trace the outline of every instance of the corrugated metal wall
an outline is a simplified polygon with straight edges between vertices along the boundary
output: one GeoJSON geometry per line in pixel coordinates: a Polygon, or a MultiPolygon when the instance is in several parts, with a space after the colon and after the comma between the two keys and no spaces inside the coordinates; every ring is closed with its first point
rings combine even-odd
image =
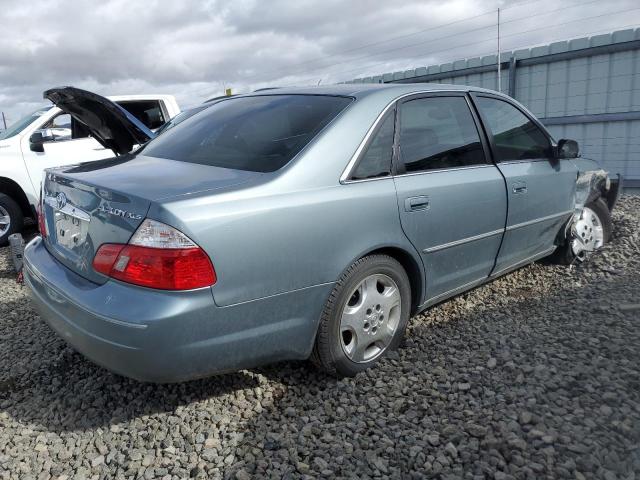
{"type": "MultiPolygon", "coordinates": [[[[571,138],[579,141],[583,156],[599,160],[608,171],[625,175],[629,186],[640,187],[640,29],[636,29],[554,43],[548,45],[501,54],[501,90],[516,98],[545,123],[555,138],[571,138]]],[[[401,83],[428,82],[464,84],[497,90],[497,55],[491,55],[427,67],[353,80],[348,83],[401,83]]]]}

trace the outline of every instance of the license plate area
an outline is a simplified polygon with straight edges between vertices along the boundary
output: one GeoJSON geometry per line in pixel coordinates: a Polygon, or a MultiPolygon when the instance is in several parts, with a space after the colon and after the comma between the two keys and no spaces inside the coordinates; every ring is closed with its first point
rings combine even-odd
{"type": "Polygon", "coordinates": [[[70,214],[60,210],[54,210],[54,216],[56,243],[59,245],[70,250],[73,250],[84,245],[87,235],[89,222],[70,214]]]}

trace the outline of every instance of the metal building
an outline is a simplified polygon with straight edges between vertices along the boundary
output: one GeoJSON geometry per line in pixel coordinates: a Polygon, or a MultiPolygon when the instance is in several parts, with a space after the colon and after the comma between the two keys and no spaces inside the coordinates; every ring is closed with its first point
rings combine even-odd
{"type": "MultiPolygon", "coordinates": [[[[625,175],[625,186],[640,188],[640,29],[630,29],[596,36],[552,43],[544,46],[501,53],[501,90],[515,98],[529,108],[547,126],[555,138],[572,138],[579,142],[583,156],[599,160],[608,171],[625,175]]],[[[497,90],[497,54],[410,70],[357,79],[346,83],[415,83],[430,82],[472,85],[497,90]]]]}

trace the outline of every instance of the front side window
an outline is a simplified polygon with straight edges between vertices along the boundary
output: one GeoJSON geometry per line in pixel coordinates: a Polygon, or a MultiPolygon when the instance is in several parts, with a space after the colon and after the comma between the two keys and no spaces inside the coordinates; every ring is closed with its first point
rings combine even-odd
{"type": "Polygon", "coordinates": [[[209,107],[165,132],[147,144],[143,151],[145,155],[225,168],[261,172],[272,172],[281,168],[303,149],[315,136],[351,102],[351,98],[320,95],[264,95],[266,96],[232,97],[209,107]]]}
{"type": "Polygon", "coordinates": [[[72,137],[72,127],[71,129],[72,120],[71,115],[64,113],[60,113],[44,125],[41,129],[45,131],[45,138],[47,138],[51,141],[59,141],[70,140],[72,137]]]}
{"type": "Polygon", "coordinates": [[[486,163],[482,145],[472,116],[465,98],[457,96],[455,97],[434,97],[411,100],[402,104],[400,114],[400,133],[399,137],[400,157],[408,173],[439,169],[463,167],[486,163]]]}
{"type": "Polygon", "coordinates": [[[73,118],[70,114],[64,113],[59,113],[54,117],[38,129],[43,133],[46,142],[57,142],[75,139],[86,138],[89,136],[89,131],[85,126],[73,118]]]}
{"type": "Polygon", "coordinates": [[[384,119],[375,133],[356,167],[352,176],[354,180],[380,177],[390,175],[391,171],[391,165],[393,150],[395,116],[393,110],[384,119]]]}
{"type": "Polygon", "coordinates": [[[506,161],[545,158],[551,158],[551,145],[547,136],[527,116],[514,106],[505,101],[487,97],[476,97],[476,102],[488,125],[493,136],[496,149],[496,161],[506,161]]]}

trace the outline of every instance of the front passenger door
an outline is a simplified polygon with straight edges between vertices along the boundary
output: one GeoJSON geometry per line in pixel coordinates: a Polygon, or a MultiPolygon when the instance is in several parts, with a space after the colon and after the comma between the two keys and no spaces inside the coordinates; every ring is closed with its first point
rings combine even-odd
{"type": "Polygon", "coordinates": [[[21,148],[25,164],[35,191],[39,193],[39,187],[44,169],[88,161],[103,159],[113,156],[113,152],[104,148],[98,141],[88,135],[69,114],[60,112],[50,120],[39,126],[38,130],[46,134],[46,140],[44,144],[44,152],[35,152],[30,149],[29,135],[24,135],[21,140],[21,148]]]}
{"type": "Polygon", "coordinates": [[[409,97],[400,103],[397,117],[398,169],[395,179],[402,229],[422,257],[426,273],[426,294],[429,304],[443,299],[486,279],[493,267],[503,235],[506,216],[506,196],[503,178],[485,154],[485,146],[477,128],[476,120],[464,93],[449,93],[442,95],[409,97]]]}
{"type": "Polygon", "coordinates": [[[551,252],[554,248],[556,236],[573,212],[575,187],[577,171],[573,163],[554,159],[551,139],[546,132],[521,109],[503,98],[486,94],[474,94],[473,99],[487,128],[494,158],[505,179],[508,193],[508,213],[505,236],[496,264],[494,275],[534,260],[551,252]]]}

